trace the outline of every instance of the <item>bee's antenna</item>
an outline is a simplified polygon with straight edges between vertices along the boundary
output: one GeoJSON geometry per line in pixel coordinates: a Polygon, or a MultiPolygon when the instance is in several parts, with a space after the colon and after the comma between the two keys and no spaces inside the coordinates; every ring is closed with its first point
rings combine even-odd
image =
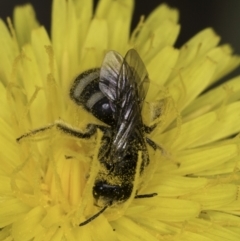
{"type": "Polygon", "coordinates": [[[87,224],[96,218],[102,213],[105,211],[108,206],[106,206],[97,213],[88,219],[83,222],[79,224],[79,226],[83,226],[87,224]]]}

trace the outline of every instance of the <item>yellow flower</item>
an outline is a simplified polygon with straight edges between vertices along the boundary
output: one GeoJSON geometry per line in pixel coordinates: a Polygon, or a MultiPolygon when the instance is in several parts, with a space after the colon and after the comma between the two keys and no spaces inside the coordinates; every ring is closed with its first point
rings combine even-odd
{"type": "Polygon", "coordinates": [[[220,241],[240,239],[240,197],[239,193],[240,175],[239,151],[240,111],[240,77],[234,78],[217,87],[207,91],[208,87],[227,74],[239,65],[240,58],[233,55],[230,45],[218,45],[220,39],[211,28],[200,32],[179,49],[173,47],[180,30],[178,23],[178,11],[161,4],[146,20],[142,19],[133,33],[129,36],[133,5],[133,0],[101,0],[92,16],[92,2],[88,0],[54,0],[53,6],[51,39],[44,28],[37,21],[31,5],[15,8],[13,24],[8,20],[8,27],[0,20],[0,101],[1,105],[0,118],[0,240],[24,241],[29,240],[152,240],[183,240],[220,241]],[[98,154],[102,134],[100,130],[92,139],[81,139],[69,136],[54,129],[49,129],[23,139],[20,143],[16,142],[17,138],[32,130],[44,127],[60,119],[74,128],[85,130],[87,123],[102,123],[75,104],[69,97],[69,91],[75,77],[84,71],[93,68],[100,67],[105,53],[110,50],[115,50],[124,56],[130,48],[135,48],[143,60],[149,73],[151,83],[143,108],[143,120],[147,125],[158,124],[149,137],[163,148],[163,152],[153,150],[149,146],[150,164],[141,177],[136,173],[135,187],[139,189],[139,194],[159,193],[156,197],[137,199],[131,198],[123,204],[110,207],[98,217],[81,228],[79,224],[97,213],[100,209],[93,204],[92,187],[99,168],[98,154]]]}

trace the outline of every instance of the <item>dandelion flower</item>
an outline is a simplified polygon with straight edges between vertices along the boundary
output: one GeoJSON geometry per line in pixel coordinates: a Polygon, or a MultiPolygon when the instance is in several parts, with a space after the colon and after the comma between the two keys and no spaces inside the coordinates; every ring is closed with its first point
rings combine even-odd
{"type": "Polygon", "coordinates": [[[239,195],[240,173],[239,145],[240,117],[240,76],[236,77],[215,88],[208,90],[211,85],[229,73],[239,65],[240,58],[232,54],[230,45],[219,45],[219,36],[210,28],[201,31],[179,49],[173,47],[179,33],[178,12],[165,5],[159,5],[146,20],[142,19],[129,37],[133,6],[133,0],[100,1],[95,12],[92,14],[92,0],[54,0],[53,5],[51,38],[37,21],[31,4],[15,8],[13,22],[8,19],[7,24],[0,20],[0,99],[1,103],[0,120],[0,161],[0,240],[86,240],[183,240],[220,241],[240,239],[240,199],[239,195]],[[105,53],[110,50],[115,50],[124,56],[130,48],[135,48],[145,64],[150,78],[150,86],[142,111],[143,120],[146,125],[157,125],[148,137],[162,147],[163,151],[155,151],[149,146],[150,164],[143,176],[136,178],[135,186],[141,182],[140,193],[158,193],[156,197],[137,199],[131,198],[122,205],[111,207],[85,226],[79,227],[79,224],[99,211],[92,196],[92,188],[99,166],[97,155],[101,142],[101,130],[91,139],[81,139],[72,137],[53,129],[42,132],[18,143],[16,139],[25,133],[49,125],[60,119],[69,125],[84,130],[88,123],[102,123],[75,104],[69,97],[69,91],[75,77],[86,70],[100,67],[105,53]]]}

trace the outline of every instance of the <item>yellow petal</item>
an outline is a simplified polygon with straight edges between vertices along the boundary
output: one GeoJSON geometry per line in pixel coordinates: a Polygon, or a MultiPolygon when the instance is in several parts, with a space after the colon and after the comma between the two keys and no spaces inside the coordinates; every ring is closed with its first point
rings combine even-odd
{"type": "Polygon", "coordinates": [[[2,165],[2,171],[9,174],[14,166],[16,165],[17,161],[19,161],[18,148],[16,145],[15,140],[14,131],[10,124],[9,122],[9,124],[4,120],[0,118],[0,123],[1,127],[0,132],[0,142],[1,150],[5,150],[0,152],[1,159],[2,165]]]}
{"type": "Polygon", "coordinates": [[[0,45],[0,53],[1,51],[0,58],[0,67],[1,65],[0,78],[1,82],[5,85],[11,81],[12,67],[12,66],[14,59],[18,54],[18,46],[17,42],[15,38],[11,36],[6,26],[2,20],[0,19],[0,45]]]}
{"type": "Polygon", "coordinates": [[[178,149],[179,150],[188,147],[196,147],[204,145],[204,144],[213,142],[236,133],[240,130],[240,126],[238,125],[240,106],[240,102],[236,102],[222,108],[217,112],[213,111],[185,123],[180,126],[161,134],[161,136],[157,129],[153,134],[152,138],[158,142],[156,143],[161,143],[174,149],[178,149]]]}
{"type": "Polygon", "coordinates": [[[148,190],[142,190],[142,193],[154,193],[154,192],[158,193],[158,196],[167,197],[174,197],[186,194],[194,191],[204,187],[207,185],[208,181],[206,178],[197,178],[195,179],[187,177],[183,177],[170,174],[165,174],[161,172],[161,168],[159,168],[159,172],[155,175],[154,175],[152,179],[149,183],[147,189],[148,190]]]}
{"type": "Polygon", "coordinates": [[[192,232],[196,232],[203,236],[203,237],[208,238],[211,240],[225,241],[226,240],[234,241],[239,239],[239,235],[231,231],[226,227],[226,228],[216,224],[215,223],[206,221],[202,219],[196,219],[189,222],[184,226],[184,230],[186,230],[192,232]]]}
{"type": "Polygon", "coordinates": [[[213,61],[208,58],[207,58],[200,62],[195,62],[195,63],[190,69],[186,68],[179,72],[179,74],[175,79],[171,81],[170,86],[169,85],[170,90],[169,90],[175,101],[181,110],[185,107],[205,89],[209,84],[214,74],[216,69],[216,65],[213,61]]]}
{"type": "MultiPolygon", "coordinates": [[[[0,195],[8,195],[10,194],[12,190],[11,189],[10,181],[9,178],[4,175],[4,173],[3,173],[1,174],[0,175],[0,195]]],[[[3,170],[0,171],[3,172],[3,170]]]]}
{"type": "Polygon", "coordinates": [[[140,39],[143,42],[137,41],[133,44],[137,47],[136,48],[140,53],[144,61],[144,62],[148,63],[156,54],[157,53],[167,46],[170,46],[174,44],[179,33],[180,29],[179,25],[169,20],[165,20],[165,21],[159,24],[158,27],[151,32],[146,36],[144,36],[145,38],[144,40],[140,39]]]}
{"type": "Polygon", "coordinates": [[[95,68],[101,65],[102,59],[105,52],[108,46],[108,42],[109,34],[107,26],[107,23],[105,19],[101,19],[95,18],[91,23],[83,47],[82,57],[81,59],[83,63],[83,67],[81,67],[81,70],[87,70],[85,69],[95,68]]]}
{"type": "Polygon", "coordinates": [[[240,57],[238,56],[234,56],[228,53],[225,49],[220,46],[221,47],[216,48],[212,50],[208,53],[208,57],[210,57],[213,61],[217,63],[217,68],[212,80],[212,84],[213,83],[221,78],[227,73],[230,71],[228,70],[233,70],[240,62],[240,57]],[[238,63],[237,61],[238,59],[238,63]]]}
{"type": "Polygon", "coordinates": [[[195,61],[200,59],[206,57],[207,53],[219,43],[220,39],[215,33],[212,29],[207,28],[197,34],[181,47],[178,61],[174,69],[170,78],[172,79],[178,75],[180,70],[195,63],[195,61]]]}
{"type": "MultiPolygon", "coordinates": [[[[73,1],[73,3],[75,6],[74,10],[77,17],[77,24],[78,38],[78,43],[77,41],[78,46],[74,46],[78,49],[79,49],[79,53],[81,51],[81,47],[83,43],[85,40],[88,30],[89,26],[93,16],[93,1],[91,0],[77,0],[73,1]]],[[[69,27],[71,27],[71,23],[70,22],[69,27]]],[[[57,6],[58,4],[58,0],[56,4],[57,6]]],[[[78,64],[80,64],[79,61],[78,64]]]]}
{"type": "Polygon", "coordinates": [[[38,235],[42,230],[43,229],[40,225],[40,222],[45,215],[46,214],[46,210],[42,207],[37,206],[29,212],[23,217],[18,219],[18,221],[13,224],[12,237],[13,235],[14,240],[19,241],[25,240],[29,240],[34,237],[38,235]]]}
{"type": "Polygon", "coordinates": [[[214,176],[226,174],[228,173],[229,174],[236,172],[234,171],[240,169],[239,156],[235,156],[237,157],[231,158],[225,162],[221,163],[221,162],[214,167],[210,168],[212,169],[207,169],[203,171],[198,172],[198,175],[201,176],[214,176]]]}
{"type": "Polygon", "coordinates": [[[201,112],[197,112],[202,115],[206,112],[216,109],[221,105],[226,103],[231,103],[240,99],[240,77],[238,76],[219,86],[211,90],[195,99],[183,112],[183,115],[187,117],[188,118],[192,118],[198,114],[195,112],[201,110],[201,112]]]}
{"type": "Polygon", "coordinates": [[[30,210],[30,206],[26,205],[19,200],[15,199],[17,198],[6,197],[2,196],[0,202],[0,218],[1,216],[0,223],[0,227],[3,227],[8,225],[14,222],[19,218],[23,216],[24,213],[24,216],[26,212],[30,210]]]}
{"type": "MultiPolygon", "coordinates": [[[[107,20],[107,24],[109,31],[109,36],[108,49],[118,49],[119,53],[123,55],[125,54],[128,49],[125,47],[128,46],[129,36],[130,30],[131,18],[133,10],[133,6],[134,4],[133,0],[112,1],[104,0],[105,1],[100,1],[97,7],[95,17],[99,19],[105,19],[107,20]]],[[[100,37],[97,32],[96,35],[97,40],[100,37]]]]}
{"type": "MultiPolygon", "coordinates": [[[[240,224],[239,221],[238,217],[236,216],[221,212],[215,211],[207,211],[206,214],[211,220],[213,222],[217,224],[226,226],[226,227],[231,225],[232,226],[237,228],[240,228],[240,224]]],[[[240,229],[239,229],[239,233],[240,232],[240,229]]]]}
{"type": "Polygon", "coordinates": [[[163,49],[148,63],[147,67],[151,81],[151,82],[159,84],[159,85],[163,85],[167,80],[172,70],[173,69],[178,58],[178,54],[179,54],[178,50],[173,48],[173,47],[168,46],[163,49]]]}
{"type": "Polygon", "coordinates": [[[216,112],[217,116],[217,120],[215,124],[208,130],[208,133],[204,133],[205,135],[200,138],[192,147],[194,147],[202,145],[216,141],[226,137],[228,137],[239,132],[240,128],[238,122],[240,114],[240,101],[227,105],[226,107],[224,106],[217,111],[219,112],[216,112]]]}
{"type": "Polygon", "coordinates": [[[226,76],[228,74],[232,71],[239,66],[240,62],[240,60],[239,55],[233,55],[233,51],[234,52],[231,46],[227,44],[225,44],[221,46],[222,50],[224,51],[227,56],[228,53],[229,57],[228,59],[229,59],[227,64],[221,72],[221,75],[218,77],[221,78],[222,76],[226,76]]]}
{"type": "Polygon", "coordinates": [[[162,134],[161,135],[162,130],[157,128],[156,129],[152,134],[151,137],[154,140],[158,143],[171,148],[177,148],[178,150],[182,149],[191,145],[201,138],[201,137],[205,135],[205,131],[208,131],[215,123],[217,119],[216,113],[215,112],[211,112],[206,114],[192,120],[188,121],[180,126],[167,131],[162,134]]]}
{"type": "Polygon", "coordinates": [[[201,210],[201,205],[195,201],[171,198],[167,198],[161,197],[156,196],[156,197],[145,199],[144,201],[137,199],[133,201],[135,205],[127,210],[126,215],[136,219],[141,218],[151,218],[167,222],[179,222],[188,220],[198,216],[201,210]]]}
{"type": "Polygon", "coordinates": [[[163,4],[161,5],[153,11],[147,19],[142,28],[136,40],[136,45],[141,46],[151,35],[152,31],[154,31],[159,28],[159,24],[160,25],[164,26],[164,24],[172,22],[173,26],[176,25],[176,24],[178,20],[178,11],[174,9],[169,8],[167,5],[163,4]]]}
{"type": "Polygon", "coordinates": [[[121,234],[120,239],[121,240],[131,240],[135,241],[142,240],[146,240],[157,241],[158,239],[146,231],[145,229],[138,225],[130,219],[125,217],[120,218],[117,223],[116,221],[113,225],[114,228],[121,234]]]}
{"type": "Polygon", "coordinates": [[[183,175],[196,173],[213,168],[217,165],[226,162],[231,158],[238,156],[238,145],[236,144],[228,144],[222,145],[220,144],[215,146],[206,148],[201,148],[190,151],[185,151],[177,153],[177,157],[175,157],[176,161],[181,165],[178,169],[171,171],[171,172],[183,175]]]}
{"type": "Polygon", "coordinates": [[[199,192],[198,193],[190,194],[180,197],[188,200],[192,200],[196,202],[200,203],[203,210],[218,210],[222,206],[226,205],[230,205],[236,198],[237,191],[237,186],[232,184],[221,184],[211,187],[206,187],[199,192]]]}
{"type": "Polygon", "coordinates": [[[37,78],[32,81],[35,81],[35,85],[40,86],[46,87],[47,76],[50,72],[57,80],[58,78],[58,71],[55,60],[54,55],[51,60],[46,48],[47,46],[51,46],[51,41],[46,31],[43,27],[41,27],[31,32],[31,41],[32,49],[34,56],[34,60],[30,61],[35,65],[34,67],[38,73],[38,78],[37,78]]]}
{"type": "Polygon", "coordinates": [[[31,31],[39,26],[39,25],[36,19],[35,13],[33,7],[29,4],[27,4],[27,5],[15,8],[13,16],[15,29],[16,29],[16,33],[18,41],[21,47],[23,45],[26,43],[30,42],[31,32],[31,31]]]}

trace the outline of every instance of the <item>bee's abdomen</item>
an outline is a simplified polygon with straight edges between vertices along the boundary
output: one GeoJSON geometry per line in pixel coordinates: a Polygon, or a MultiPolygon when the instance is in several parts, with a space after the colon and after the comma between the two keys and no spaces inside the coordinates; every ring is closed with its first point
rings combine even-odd
{"type": "Polygon", "coordinates": [[[103,98],[104,97],[98,86],[99,78],[99,69],[93,69],[84,72],[79,75],[75,80],[71,89],[70,90],[70,96],[75,103],[84,107],[88,110],[91,110],[91,108],[98,100],[103,98]],[[96,97],[94,102],[94,97],[96,97]]]}
{"type": "Polygon", "coordinates": [[[85,109],[90,112],[97,118],[109,125],[112,126],[114,122],[113,116],[113,112],[110,105],[109,101],[105,95],[103,94],[99,88],[99,77],[100,69],[93,69],[86,71],[81,74],[76,78],[70,91],[70,96],[73,101],[78,105],[80,105],[85,109]]]}

